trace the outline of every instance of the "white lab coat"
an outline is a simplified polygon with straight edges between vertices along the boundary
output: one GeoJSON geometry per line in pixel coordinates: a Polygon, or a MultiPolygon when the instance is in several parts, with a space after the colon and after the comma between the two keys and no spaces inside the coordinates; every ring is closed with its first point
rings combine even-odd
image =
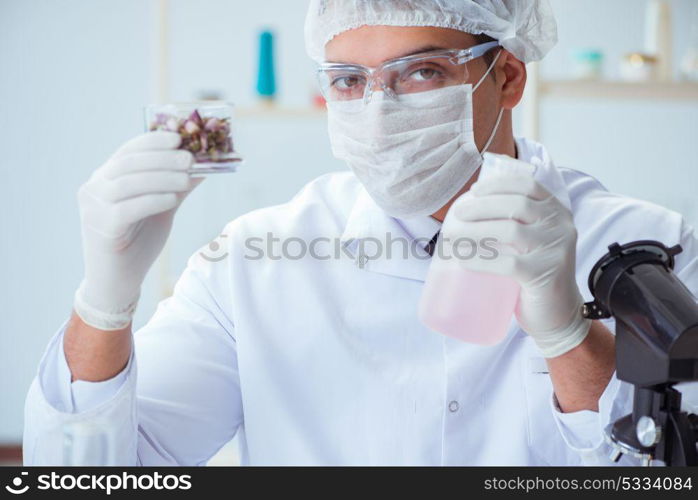
{"type": "MultiPolygon", "coordinates": [[[[389,217],[376,206],[351,172],[327,174],[310,183],[288,203],[255,211],[233,220],[225,227],[218,252],[205,247],[191,257],[170,298],[160,303],[152,319],[134,335],[135,352],[124,372],[103,383],[71,382],[61,347],[63,327],[59,329],[47,349],[27,398],[24,452],[26,465],[66,463],[65,433],[74,434],[74,453],[84,461],[119,464],[203,464],[237,433],[240,437],[242,464],[390,464],[565,465],[604,463],[608,451],[601,434],[606,423],[631,411],[631,387],[613,377],[600,399],[600,412],[585,411],[563,414],[556,408],[547,366],[535,344],[512,320],[506,340],[490,348],[462,343],[426,329],[417,319],[417,305],[430,261],[420,247],[405,258],[399,245],[391,258],[360,254],[361,245],[373,238],[431,238],[440,225],[428,216],[403,221],[389,217]],[[297,255],[301,239],[336,238],[346,249],[340,258],[254,259],[259,237],[268,242],[268,233],[286,243],[289,254],[297,255]],[[93,451],[106,442],[106,455],[93,451]]],[[[607,192],[594,178],[579,172],[555,167],[540,144],[518,139],[519,158],[529,161],[540,159],[535,178],[572,210],[578,231],[577,283],[586,301],[592,299],[587,288],[588,272],[610,243],[650,239],[684,246],[675,270],[695,295],[698,290],[698,245],[692,231],[679,214],[653,204],[607,192]]],[[[337,247],[330,243],[314,247],[316,255],[337,247]]],[[[634,463],[626,457],[620,463],[634,463]]]]}

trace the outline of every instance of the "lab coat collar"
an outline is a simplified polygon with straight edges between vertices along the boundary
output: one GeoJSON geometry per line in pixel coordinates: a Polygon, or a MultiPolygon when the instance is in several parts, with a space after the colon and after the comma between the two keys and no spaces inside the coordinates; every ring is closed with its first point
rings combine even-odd
{"type": "Polygon", "coordinates": [[[362,187],[350,214],[344,231],[341,237],[341,243],[354,256],[357,267],[364,270],[421,281],[425,280],[431,257],[424,247],[441,228],[441,223],[430,216],[423,216],[406,219],[400,219],[389,216],[375,203],[366,190],[362,187]]]}
{"type": "MultiPolygon", "coordinates": [[[[424,248],[426,244],[441,227],[441,223],[430,216],[423,216],[406,219],[400,219],[389,216],[375,203],[366,190],[362,187],[348,218],[346,226],[340,240],[342,244],[354,257],[357,267],[366,270],[421,281],[425,280],[430,260],[429,254],[424,248]],[[387,248],[391,240],[403,239],[410,244],[406,257],[402,251],[402,243],[397,243],[392,246],[392,252],[388,255],[387,248]]],[[[516,138],[518,159],[529,162],[535,167],[534,178],[570,210],[571,206],[569,194],[563,178],[553,163],[545,148],[539,143],[522,138],[516,138]]]]}

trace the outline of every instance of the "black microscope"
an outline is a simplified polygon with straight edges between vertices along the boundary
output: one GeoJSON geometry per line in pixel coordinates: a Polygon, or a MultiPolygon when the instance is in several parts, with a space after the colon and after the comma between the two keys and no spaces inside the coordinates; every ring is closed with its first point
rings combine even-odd
{"type": "Polygon", "coordinates": [[[698,416],[681,410],[681,393],[673,386],[680,382],[698,380],[698,306],[696,299],[673,272],[675,255],[683,251],[679,245],[669,248],[656,241],[637,241],[625,245],[613,244],[609,246],[609,252],[596,263],[589,276],[589,288],[595,300],[584,304],[583,313],[586,318],[595,319],[614,317],[616,324],[616,378],[634,385],[633,412],[608,425],[606,429],[606,440],[614,449],[611,459],[617,462],[624,453],[640,459],[646,465],[651,465],[653,461],[660,461],[669,466],[698,466],[698,416]]]}

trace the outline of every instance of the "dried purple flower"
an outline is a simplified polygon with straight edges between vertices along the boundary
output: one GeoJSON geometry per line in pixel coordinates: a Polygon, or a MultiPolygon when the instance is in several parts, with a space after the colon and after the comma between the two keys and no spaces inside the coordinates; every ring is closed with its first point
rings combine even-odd
{"type": "Polygon", "coordinates": [[[185,119],[163,113],[158,113],[148,129],[152,130],[164,130],[178,132],[182,139],[180,147],[193,153],[196,162],[227,161],[230,154],[234,153],[233,144],[230,135],[230,123],[229,118],[220,118],[212,117],[202,118],[198,110],[195,110],[185,119]]]}

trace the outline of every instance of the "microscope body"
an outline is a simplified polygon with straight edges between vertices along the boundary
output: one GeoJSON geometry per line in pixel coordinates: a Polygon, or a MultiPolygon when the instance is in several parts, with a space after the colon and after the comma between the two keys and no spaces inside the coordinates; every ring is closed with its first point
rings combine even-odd
{"type": "MultiPolygon", "coordinates": [[[[616,372],[618,378],[635,386],[633,413],[618,420],[608,430],[610,441],[622,453],[629,453],[641,458],[648,464],[653,460],[660,460],[669,465],[698,465],[696,442],[698,438],[698,417],[681,411],[681,393],[673,387],[676,383],[698,380],[698,305],[697,300],[673,272],[674,256],[682,251],[679,245],[669,249],[660,243],[651,241],[640,241],[621,246],[617,244],[609,245],[609,252],[596,264],[589,277],[589,285],[595,300],[585,304],[584,316],[594,319],[613,316],[616,322],[616,372]]],[[[613,459],[621,458],[619,453],[613,459]]]]}

